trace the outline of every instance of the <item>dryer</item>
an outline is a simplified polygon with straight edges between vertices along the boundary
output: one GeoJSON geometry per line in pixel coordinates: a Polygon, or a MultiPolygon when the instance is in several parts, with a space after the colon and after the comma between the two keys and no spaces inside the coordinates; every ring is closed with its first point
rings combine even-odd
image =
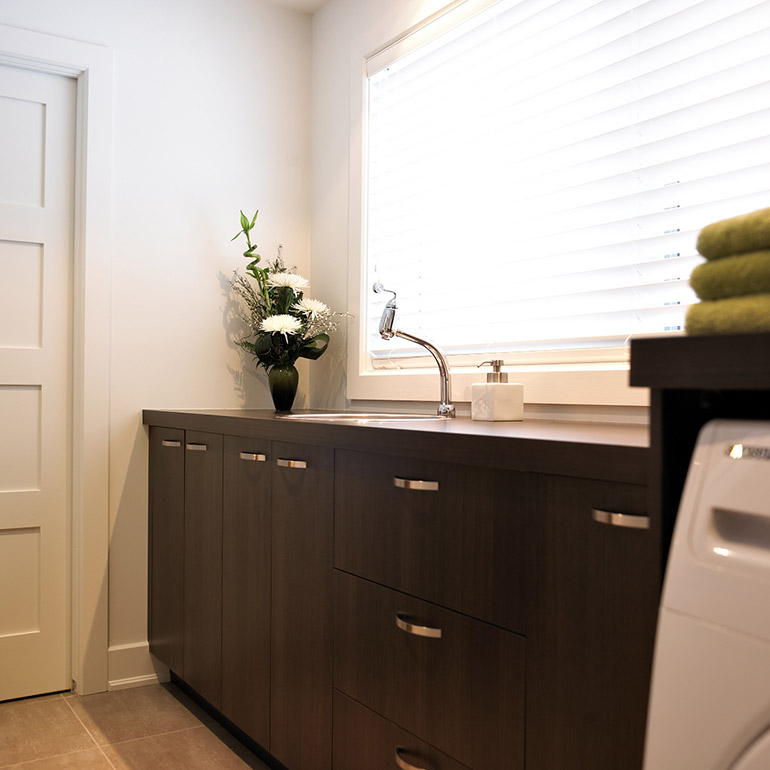
{"type": "Polygon", "coordinates": [[[656,638],[643,770],[770,770],[770,422],[715,420],[702,427],[690,464],[674,532],[664,583],[656,638]]]}

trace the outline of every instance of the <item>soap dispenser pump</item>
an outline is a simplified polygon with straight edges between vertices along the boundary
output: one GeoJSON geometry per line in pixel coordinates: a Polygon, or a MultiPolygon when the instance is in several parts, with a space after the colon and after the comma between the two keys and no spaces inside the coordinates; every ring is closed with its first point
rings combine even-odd
{"type": "Polygon", "coordinates": [[[508,374],[502,371],[504,360],[497,359],[480,363],[477,368],[488,364],[492,365],[492,372],[487,372],[486,382],[471,384],[471,416],[473,420],[496,421],[519,421],[523,419],[523,385],[519,383],[508,383],[508,374]]]}

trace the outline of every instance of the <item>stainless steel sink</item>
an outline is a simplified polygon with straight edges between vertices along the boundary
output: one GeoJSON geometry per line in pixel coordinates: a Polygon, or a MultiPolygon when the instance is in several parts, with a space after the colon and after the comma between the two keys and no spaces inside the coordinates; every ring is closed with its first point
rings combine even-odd
{"type": "Polygon", "coordinates": [[[315,422],[325,422],[345,424],[360,424],[402,422],[437,421],[445,420],[446,418],[436,415],[429,415],[402,413],[367,413],[345,412],[332,412],[328,413],[310,413],[306,414],[298,413],[281,414],[277,415],[277,419],[315,422]]]}

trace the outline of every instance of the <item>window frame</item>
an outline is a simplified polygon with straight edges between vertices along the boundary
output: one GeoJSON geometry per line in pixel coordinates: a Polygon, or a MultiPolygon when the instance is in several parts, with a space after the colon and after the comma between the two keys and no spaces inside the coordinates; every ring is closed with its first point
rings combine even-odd
{"type": "MultiPolygon", "coordinates": [[[[405,31],[393,29],[393,21],[384,19],[352,43],[350,53],[349,167],[348,298],[349,321],[347,347],[347,398],[352,401],[437,401],[439,392],[438,368],[429,356],[403,369],[375,369],[368,359],[365,348],[366,301],[372,287],[366,285],[365,254],[366,232],[366,165],[367,95],[368,87],[367,62],[375,56],[388,55],[387,51],[401,45],[408,37],[418,41],[429,35],[436,36],[428,29],[437,21],[445,29],[494,4],[495,0],[459,0],[424,18],[405,31]]],[[[506,365],[503,370],[509,373],[509,381],[521,382],[524,386],[526,403],[555,405],[648,406],[650,397],[646,389],[629,387],[629,348],[621,360],[575,363],[506,365]]],[[[470,402],[470,385],[484,380],[484,371],[473,365],[455,365],[450,358],[452,381],[452,401],[470,402]]]]}

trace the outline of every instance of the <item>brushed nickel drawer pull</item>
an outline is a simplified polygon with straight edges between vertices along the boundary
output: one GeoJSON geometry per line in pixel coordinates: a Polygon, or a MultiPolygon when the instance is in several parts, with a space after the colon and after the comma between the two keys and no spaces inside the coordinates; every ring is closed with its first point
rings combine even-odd
{"type": "Polygon", "coordinates": [[[282,458],[278,458],[276,462],[279,467],[301,469],[307,468],[307,462],[303,460],[287,459],[282,458]]]}
{"type": "Polygon", "coordinates": [[[181,448],[181,441],[177,440],[162,440],[162,446],[172,448],[181,448]]]}
{"type": "Polygon", "coordinates": [[[397,746],[395,750],[395,761],[397,766],[402,770],[428,770],[428,768],[420,767],[411,764],[405,761],[401,756],[401,752],[405,750],[397,746]]]}
{"type": "Polygon", "coordinates": [[[207,451],[207,444],[191,443],[186,443],[186,449],[192,451],[200,451],[204,452],[207,451]]]}
{"type": "Polygon", "coordinates": [[[626,514],[607,511],[593,508],[591,511],[592,519],[597,522],[606,525],[626,528],[646,530],[650,528],[650,520],[649,516],[626,514]]]}
{"type": "Polygon", "coordinates": [[[394,477],[393,482],[396,487],[406,489],[426,491],[439,491],[439,481],[433,481],[401,478],[399,477],[394,477]]]}
{"type": "Polygon", "coordinates": [[[240,452],[240,459],[246,461],[266,462],[266,456],[260,453],[240,452]]]}
{"type": "Polygon", "coordinates": [[[442,628],[419,625],[412,622],[409,616],[402,613],[396,613],[396,623],[397,627],[407,633],[418,636],[437,639],[442,637],[442,628]]]}

